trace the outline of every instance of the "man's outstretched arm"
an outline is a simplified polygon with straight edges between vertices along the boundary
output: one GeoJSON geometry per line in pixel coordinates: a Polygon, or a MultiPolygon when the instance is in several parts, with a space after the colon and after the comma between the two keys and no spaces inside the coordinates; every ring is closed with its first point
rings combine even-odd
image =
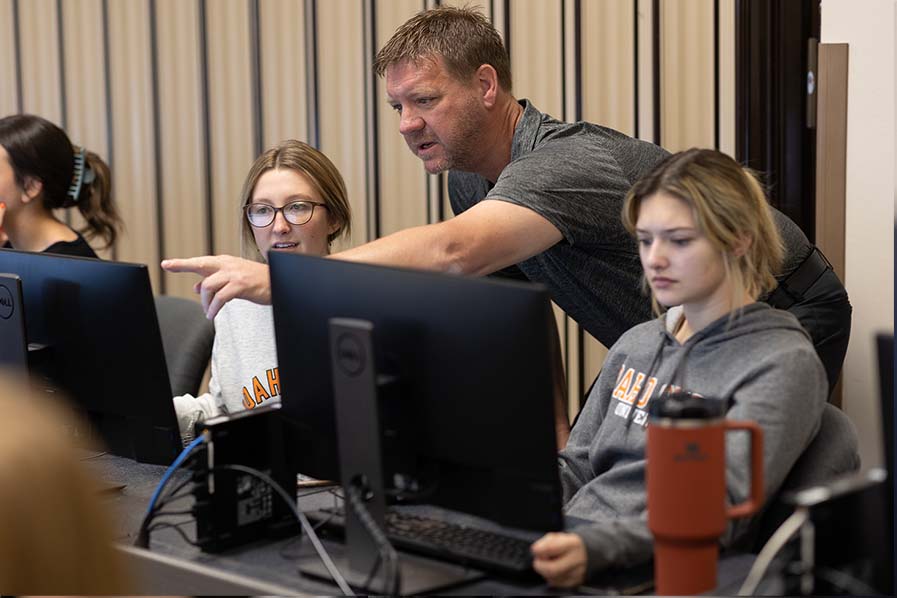
{"type": "MultiPolygon", "coordinates": [[[[462,214],[445,222],[406,229],[330,257],[377,264],[474,275],[485,275],[538,254],[556,244],[562,237],[560,231],[543,217],[527,208],[499,200],[485,200],[462,214]]],[[[263,264],[230,256],[204,256],[193,258],[163,260],[162,267],[169,272],[192,272],[204,277],[194,288],[201,295],[203,308],[211,320],[226,302],[234,298],[242,298],[258,303],[270,303],[270,281],[268,267],[263,264]]]]}

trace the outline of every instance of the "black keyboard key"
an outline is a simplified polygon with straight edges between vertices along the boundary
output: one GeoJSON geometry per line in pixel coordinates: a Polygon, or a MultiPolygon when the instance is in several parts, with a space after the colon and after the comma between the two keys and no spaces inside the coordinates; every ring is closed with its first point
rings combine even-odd
{"type": "MultiPolygon", "coordinates": [[[[513,576],[524,576],[532,573],[531,564],[530,541],[477,528],[469,527],[432,518],[389,510],[385,517],[387,537],[397,548],[481,569],[513,576]]],[[[330,524],[343,527],[343,509],[324,509],[330,524]]]]}

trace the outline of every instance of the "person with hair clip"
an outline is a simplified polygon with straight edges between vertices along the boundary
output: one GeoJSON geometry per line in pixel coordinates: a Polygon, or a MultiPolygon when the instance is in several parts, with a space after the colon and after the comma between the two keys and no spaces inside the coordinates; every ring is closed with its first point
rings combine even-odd
{"type": "MultiPolygon", "coordinates": [[[[249,258],[265,263],[271,251],[325,256],[329,254],[331,243],[341,236],[349,234],[351,215],[345,184],[338,170],[324,154],[302,141],[287,140],[261,154],[253,164],[244,182],[240,197],[240,208],[243,213],[242,240],[249,258]]],[[[186,443],[193,439],[195,424],[203,419],[264,405],[280,399],[280,385],[276,354],[272,306],[236,300],[228,303],[214,318],[215,336],[212,354],[209,393],[196,397],[185,395],[174,397],[182,437],[186,443]]]]}
{"type": "Polygon", "coordinates": [[[0,118],[0,233],[6,236],[4,247],[20,250],[97,258],[96,254],[82,234],[86,234],[89,239],[100,238],[105,249],[114,245],[122,222],[111,196],[111,176],[107,165],[94,153],[72,144],[64,131],[44,118],[28,114],[18,114],[0,118]],[[59,219],[54,210],[76,207],[86,222],[84,229],[76,231],[59,219]]]}
{"type": "MultiPolygon", "coordinates": [[[[762,428],[765,495],[774,496],[798,457],[804,452],[819,428],[828,390],[825,372],[809,337],[794,315],[757,301],[774,286],[783,258],[783,244],[763,192],[755,177],[730,157],[714,150],[692,149],[670,157],[629,191],[621,215],[626,230],[637,239],[645,286],[650,291],[657,318],[629,329],[610,349],[600,375],[559,459],[566,514],[594,522],[569,533],[548,533],[532,545],[534,569],[554,586],[574,587],[605,568],[633,566],[650,560],[654,549],[648,528],[645,484],[647,415],[650,402],[674,393],[728,400],[728,419],[754,421],[762,428]]],[[[727,438],[727,497],[730,504],[742,503],[749,494],[749,440],[740,433],[727,438]]],[[[721,541],[723,548],[737,547],[750,539],[757,517],[730,521],[721,541]]]]}

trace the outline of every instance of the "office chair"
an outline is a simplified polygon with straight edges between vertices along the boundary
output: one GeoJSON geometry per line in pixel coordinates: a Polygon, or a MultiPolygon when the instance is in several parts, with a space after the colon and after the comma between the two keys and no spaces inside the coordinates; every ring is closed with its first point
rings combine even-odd
{"type": "Polygon", "coordinates": [[[814,438],[795,463],[783,483],[777,495],[768,498],[768,505],[755,527],[755,533],[750,541],[749,548],[751,552],[758,552],[775,531],[793,511],[793,507],[777,499],[784,494],[806,488],[827,484],[840,477],[858,471],[860,467],[857,432],[851,420],[839,409],[830,403],[826,403],[819,430],[814,438]]]}
{"type": "Polygon", "coordinates": [[[162,295],[155,297],[155,304],[173,397],[189,393],[196,396],[211,355],[214,337],[214,326],[206,317],[200,305],[194,301],[178,297],[162,295]]]}

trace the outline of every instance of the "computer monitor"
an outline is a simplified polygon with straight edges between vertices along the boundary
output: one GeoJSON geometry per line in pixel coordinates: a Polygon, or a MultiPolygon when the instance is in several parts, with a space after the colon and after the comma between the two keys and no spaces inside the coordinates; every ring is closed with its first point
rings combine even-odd
{"type": "Polygon", "coordinates": [[[27,367],[27,343],[25,333],[21,280],[16,274],[0,274],[0,366],[15,371],[24,371],[27,367]]]}
{"type": "Polygon", "coordinates": [[[21,279],[24,301],[25,328],[29,345],[29,366],[33,377],[45,380],[71,398],[90,426],[89,436],[99,435],[111,453],[150,463],[170,463],[177,455],[180,443],[178,426],[171,399],[171,391],[147,268],[143,265],[2,249],[0,253],[0,272],[14,273],[21,279]]]}
{"type": "Polygon", "coordinates": [[[373,325],[374,362],[379,376],[385,476],[388,487],[400,477],[422,480],[418,487],[426,502],[491,519],[500,523],[539,531],[563,528],[552,393],[553,377],[549,354],[549,335],[554,324],[547,291],[539,285],[389,268],[300,255],[273,254],[270,259],[275,329],[284,414],[294,429],[287,438],[299,472],[320,478],[340,480],[328,324],[334,317],[368,321],[373,325]]]}

